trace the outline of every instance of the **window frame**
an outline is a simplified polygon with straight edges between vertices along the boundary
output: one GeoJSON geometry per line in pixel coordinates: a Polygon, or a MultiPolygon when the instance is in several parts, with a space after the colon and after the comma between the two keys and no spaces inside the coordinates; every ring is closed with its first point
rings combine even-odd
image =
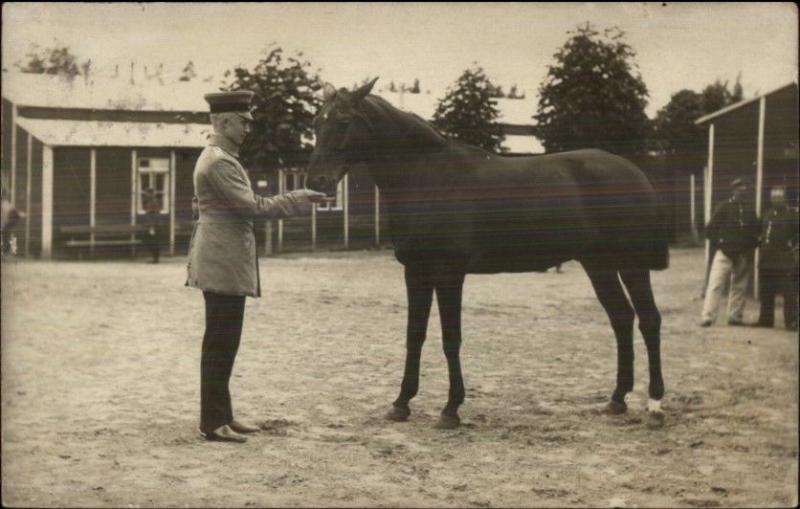
{"type": "Polygon", "coordinates": [[[149,182],[152,175],[164,175],[162,189],[156,189],[156,195],[161,197],[162,206],[159,212],[162,216],[170,213],[170,189],[171,161],[169,157],[157,157],[143,156],[137,158],[137,177],[136,181],[137,189],[137,214],[142,215],[146,214],[143,199],[144,190],[150,187],[149,182]],[[154,170],[151,161],[158,161],[160,164],[154,170]],[[146,187],[144,180],[146,176],[148,181],[146,187]],[[148,162],[144,166],[142,162],[148,162]]]}

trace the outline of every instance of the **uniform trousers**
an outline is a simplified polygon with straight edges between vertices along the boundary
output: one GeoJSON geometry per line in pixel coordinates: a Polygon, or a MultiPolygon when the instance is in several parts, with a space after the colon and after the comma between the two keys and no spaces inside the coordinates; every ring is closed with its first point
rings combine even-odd
{"type": "Polygon", "coordinates": [[[735,259],[731,259],[718,249],[713,259],[702,312],[702,320],[714,322],[716,318],[719,304],[726,281],[730,280],[730,289],[727,312],[729,321],[741,321],[745,304],[745,296],[750,275],[750,266],[747,255],[739,254],[735,259]]]}
{"type": "Polygon", "coordinates": [[[774,325],[774,314],[775,296],[779,293],[783,294],[784,321],[785,327],[789,328],[798,324],[798,307],[797,272],[793,271],[770,269],[759,269],[759,289],[761,305],[758,324],[770,326],[774,325]]]}
{"type": "Polygon", "coordinates": [[[246,297],[226,295],[204,291],[206,318],[206,327],[203,339],[201,361],[201,413],[200,432],[207,434],[221,426],[229,424],[233,419],[232,405],[229,389],[229,382],[241,337],[246,297]]]}

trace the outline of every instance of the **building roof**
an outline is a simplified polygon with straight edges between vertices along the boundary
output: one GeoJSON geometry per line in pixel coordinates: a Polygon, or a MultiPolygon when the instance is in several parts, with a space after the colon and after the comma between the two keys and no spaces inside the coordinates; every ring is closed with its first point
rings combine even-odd
{"type": "Polygon", "coordinates": [[[54,146],[106,146],[200,148],[206,145],[207,136],[211,133],[211,126],[207,124],[182,124],[139,122],[116,122],[82,121],[55,119],[34,119],[18,117],[17,121],[19,126],[47,145],[54,146]]]}
{"type": "MultiPolygon", "coordinates": [[[[208,112],[208,106],[203,98],[204,94],[220,89],[215,83],[196,80],[186,82],[176,81],[164,84],[155,79],[141,79],[133,83],[122,77],[114,78],[98,76],[86,81],[80,76],[70,80],[57,75],[26,73],[3,71],[2,76],[2,96],[19,106],[33,106],[62,108],[167,111],[185,111],[208,112]]],[[[414,113],[428,120],[432,119],[439,97],[426,93],[417,94],[383,91],[375,92],[398,108],[414,113]]],[[[500,111],[498,122],[519,125],[532,125],[532,115],[536,112],[536,102],[530,98],[522,99],[499,98],[496,105],[500,111]]]]}
{"type": "Polygon", "coordinates": [[[533,136],[517,135],[505,135],[504,140],[501,145],[505,152],[516,154],[540,154],[545,152],[545,149],[538,139],[533,136]]]}
{"type": "Polygon", "coordinates": [[[123,78],[98,77],[85,81],[81,76],[71,80],[57,75],[53,75],[13,72],[2,72],[2,96],[18,106],[38,106],[42,107],[144,111],[189,111],[208,112],[208,107],[203,98],[204,93],[218,91],[219,87],[212,83],[197,80],[185,82],[178,81],[162,84],[156,79],[142,79],[133,84],[128,80],[123,78]]]}
{"type": "Polygon", "coordinates": [[[797,87],[797,83],[789,83],[752,98],[744,100],[728,106],[704,116],[699,118],[695,121],[695,125],[699,125],[702,124],[752,103],[758,101],[763,97],[767,97],[790,87],[797,87]]]}

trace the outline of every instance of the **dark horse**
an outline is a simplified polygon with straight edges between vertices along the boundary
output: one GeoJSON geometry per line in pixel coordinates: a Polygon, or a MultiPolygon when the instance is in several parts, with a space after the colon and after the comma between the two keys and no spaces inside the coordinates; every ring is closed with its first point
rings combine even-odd
{"type": "Polygon", "coordinates": [[[647,347],[649,363],[649,414],[657,424],[664,420],[660,405],[664,391],[660,359],[660,316],[652,294],[649,271],[668,267],[668,250],[663,219],[654,191],[644,174],[630,161],[600,150],[582,150],[541,156],[506,158],[447,138],[418,116],[398,110],[379,97],[369,94],[375,81],[353,92],[325,86],[325,101],[314,121],[316,140],[307,182],[310,188],[332,194],[338,181],[354,164],[364,164],[380,190],[397,259],[404,265],[408,299],[407,356],[400,394],[387,417],[400,422],[410,415],[409,402],[418,392],[420,359],[434,291],[437,297],[450,382],[449,397],[436,427],[451,428],[459,425],[458,409],[465,395],[460,364],[462,291],[466,273],[485,273],[542,271],[574,258],[582,264],[611,323],[618,345],[618,370],[616,386],[606,410],[615,414],[626,412],[625,395],[633,389],[633,322],[636,315],[647,347]]]}

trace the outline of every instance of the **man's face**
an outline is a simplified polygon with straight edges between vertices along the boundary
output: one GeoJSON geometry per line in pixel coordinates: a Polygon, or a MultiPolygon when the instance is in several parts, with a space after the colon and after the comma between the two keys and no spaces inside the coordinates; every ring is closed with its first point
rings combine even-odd
{"type": "Polygon", "coordinates": [[[251,127],[251,121],[240,116],[234,114],[228,116],[224,124],[224,135],[238,146],[242,145],[246,137],[250,133],[251,127]]]}
{"type": "Polygon", "coordinates": [[[747,192],[747,187],[743,185],[738,185],[740,186],[735,187],[733,191],[733,197],[738,200],[742,200],[745,196],[747,192]]]}

